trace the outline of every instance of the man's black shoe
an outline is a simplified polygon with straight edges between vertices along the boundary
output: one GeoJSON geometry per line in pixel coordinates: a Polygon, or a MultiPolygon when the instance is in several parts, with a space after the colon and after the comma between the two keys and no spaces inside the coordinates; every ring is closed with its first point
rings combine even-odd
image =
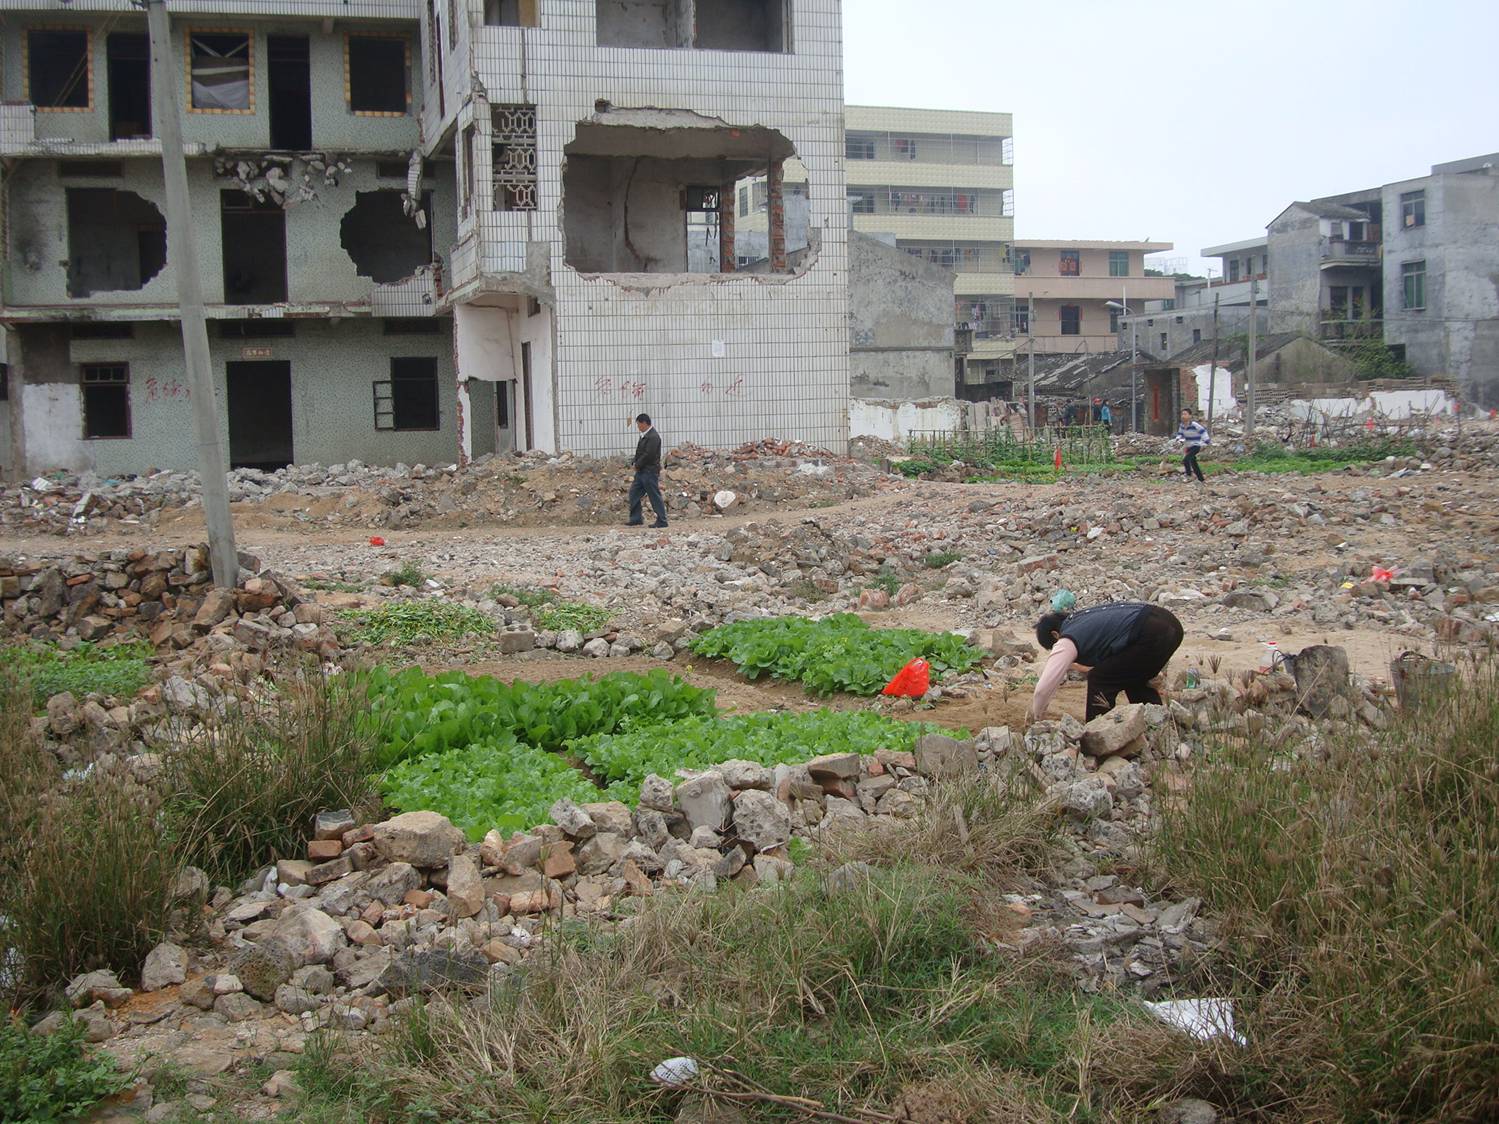
{"type": "Polygon", "coordinates": [[[639,527],[644,526],[643,521],[629,521],[623,526],[632,527],[639,527]]]}
{"type": "Polygon", "coordinates": [[[668,523],[664,522],[656,522],[651,525],[652,528],[657,529],[663,529],[669,527],[668,523]]]}

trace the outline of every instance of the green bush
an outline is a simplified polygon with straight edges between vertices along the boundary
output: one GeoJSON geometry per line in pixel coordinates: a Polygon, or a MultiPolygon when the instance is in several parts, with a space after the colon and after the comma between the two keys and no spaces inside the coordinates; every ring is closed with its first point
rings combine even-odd
{"type": "Polygon", "coordinates": [[[88,1054],[82,1025],[69,1018],[58,1031],[46,1036],[31,1033],[17,1015],[0,1021],[0,1122],[72,1121],[83,1117],[96,1103],[129,1087],[130,1078],[119,1070],[109,1054],[88,1054]]]}
{"type": "Polygon", "coordinates": [[[638,798],[640,785],[651,772],[671,779],[680,768],[703,769],[730,760],[749,760],[764,765],[801,762],[820,755],[851,752],[869,755],[879,749],[910,750],[919,736],[936,728],[867,712],[822,710],[805,713],[756,714],[721,718],[690,718],[659,727],[581,738],[568,746],[598,777],[612,784],[611,794],[633,805],[638,798]]]}
{"type": "Polygon", "coordinates": [[[32,642],[0,649],[0,665],[8,665],[30,684],[33,707],[40,710],[53,695],[69,691],[78,697],[91,692],[126,700],[137,694],[150,680],[150,659],[154,652],[148,643],[139,642],[110,645],[81,644],[68,651],[51,645],[32,642]]]}
{"type": "Polygon", "coordinates": [[[473,677],[457,671],[428,676],[417,667],[395,673],[379,668],[369,675],[367,691],[371,714],[382,730],[376,765],[385,769],[403,760],[508,737],[543,750],[557,751],[574,738],[617,731],[626,723],[660,723],[716,713],[713,691],[695,687],[658,669],[647,674],[620,673],[540,684],[504,683],[492,677],[473,677]]]}
{"type": "Polygon", "coordinates": [[[7,668],[0,668],[0,887],[0,992],[13,1006],[36,1000],[80,971],[106,966],[127,974],[135,970],[158,941],[167,921],[178,864],[170,847],[163,845],[163,824],[154,797],[120,772],[92,769],[83,776],[62,776],[54,757],[30,734],[26,690],[7,668]]]}
{"type": "Polygon", "coordinates": [[[978,664],[983,656],[958,635],[929,633],[912,629],[873,629],[854,614],[841,614],[815,621],[795,616],[738,622],[713,629],[698,638],[691,647],[696,654],[709,658],[730,660],[747,678],[756,679],[768,674],[774,678],[802,681],[812,692],[824,696],[840,691],[858,695],[875,695],[910,661],[921,657],[930,663],[934,680],[948,672],[965,672],[978,664]]]}
{"type": "Polygon", "coordinates": [[[382,775],[382,790],[387,803],[398,811],[432,810],[445,815],[473,840],[480,840],[489,829],[498,829],[507,834],[550,821],[549,809],[556,800],[566,798],[582,803],[603,798],[600,791],[562,757],[518,742],[507,734],[444,752],[405,759],[382,775]]]}
{"type": "Polygon", "coordinates": [[[416,588],[422,586],[429,576],[417,563],[408,560],[396,568],[386,572],[381,577],[381,583],[387,586],[399,588],[403,586],[416,588]]]}
{"type": "Polygon", "coordinates": [[[490,594],[497,598],[503,596],[511,597],[530,610],[533,621],[538,628],[549,631],[577,630],[585,635],[603,630],[613,616],[608,610],[584,603],[564,601],[551,591],[544,589],[530,589],[504,585],[495,585],[490,594]]]}
{"type": "Polygon", "coordinates": [[[372,775],[376,768],[375,751],[381,740],[380,716],[370,716],[361,677],[324,677],[314,673],[281,678],[275,704],[255,707],[232,706],[195,727],[183,726],[166,755],[165,776],[174,833],[185,860],[206,869],[217,881],[233,884],[270,860],[301,856],[316,812],[348,807],[360,818],[375,814],[380,805],[372,775]]]}

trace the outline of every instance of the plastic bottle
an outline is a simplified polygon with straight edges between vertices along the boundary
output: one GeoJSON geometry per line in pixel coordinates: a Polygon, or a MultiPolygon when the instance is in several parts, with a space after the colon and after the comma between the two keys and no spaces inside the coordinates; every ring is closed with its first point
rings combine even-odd
{"type": "Polygon", "coordinates": [[[1185,685],[1187,689],[1194,689],[1199,686],[1200,680],[1199,672],[1194,658],[1189,664],[1187,669],[1185,685]]]}
{"type": "Polygon", "coordinates": [[[1279,654],[1278,643],[1274,640],[1265,642],[1266,656],[1267,660],[1266,669],[1271,671],[1275,670],[1279,662],[1279,654]]]}

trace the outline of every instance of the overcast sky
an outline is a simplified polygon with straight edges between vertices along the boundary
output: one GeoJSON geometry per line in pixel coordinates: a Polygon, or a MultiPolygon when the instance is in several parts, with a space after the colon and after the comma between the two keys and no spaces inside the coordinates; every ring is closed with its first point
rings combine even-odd
{"type": "Polygon", "coordinates": [[[1499,150],[1499,0],[1149,0],[1131,5],[1101,0],[843,0],[846,100],[851,103],[1014,113],[1017,236],[1171,241],[1199,272],[1201,247],[1253,237],[1289,202],[1425,175],[1432,164],[1499,150]]]}

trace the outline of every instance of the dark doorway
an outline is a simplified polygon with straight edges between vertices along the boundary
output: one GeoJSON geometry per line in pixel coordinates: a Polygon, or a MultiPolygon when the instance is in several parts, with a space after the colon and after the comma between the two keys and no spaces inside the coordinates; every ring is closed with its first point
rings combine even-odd
{"type": "Polygon", "coordinates": [[[524,401],[524,419],[525,451],[534,449],[532,381],[532,351],[530,342],[523,342],[521,346],[522,372],[522,393],[524,401]]]}
{"type": "Polygon", "coordinates": [[[293,463],[291,371],[289,361],[249,361],[226,363],[230,468],[250,468],[271,472],[293,463]]]}
{"type": "Polygon", "coordinates": [[[244,192],[227,190],[221,192],[224,290],[225,303],[277,303],[287,301],[285,216],[280,206],[272,202],[259,202],[244,192]]]}
{"type": "Polygon", "coordinates": [[[150,58],[148,37],[142,34],[126,33],[111,33],[107,39],[107,81],[109,104],[110,138],[116,140],[150,137],[152,133],[150,88],[150,58]]]}
{"type": "Polygon", "coordinates": [[[309,41],[307,37],[270,35],[267,40],[270,123],[270,147],[279,150],[307,151],[312,148],[312,121],[309,41]]]}

